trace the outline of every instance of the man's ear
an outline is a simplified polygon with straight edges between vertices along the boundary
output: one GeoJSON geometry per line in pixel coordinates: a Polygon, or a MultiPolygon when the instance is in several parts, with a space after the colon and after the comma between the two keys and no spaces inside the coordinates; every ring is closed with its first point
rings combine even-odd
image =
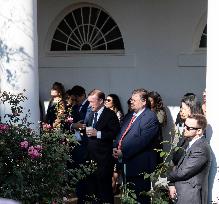
{"type": "Polygon", "coordinates": [[[147,105],[147,103],[146,99],[142,99],[142,102],[145,104],[143,105],[147,105]]]}
{"type": "Polygon", "coordinates": [[[100,103],[103,104],[104,102],[104,100],[102,99],[100,99],[100,103]]]}
{"type": "Polygon", "coordinates": [[[199,129],[197,130],[199,135],[202,136],[203,134],[203,130],[201,129],[199,129]]]}

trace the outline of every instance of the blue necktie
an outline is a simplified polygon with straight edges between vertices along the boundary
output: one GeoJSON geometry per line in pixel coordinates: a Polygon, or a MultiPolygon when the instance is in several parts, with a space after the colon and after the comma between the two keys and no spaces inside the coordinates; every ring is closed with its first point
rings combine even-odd
{"type": "Polygon", "coordinates": [[[98,113],[96,111],[94,114],[93,124],[92,127],[95,128],[96,126],[98,113]]]}

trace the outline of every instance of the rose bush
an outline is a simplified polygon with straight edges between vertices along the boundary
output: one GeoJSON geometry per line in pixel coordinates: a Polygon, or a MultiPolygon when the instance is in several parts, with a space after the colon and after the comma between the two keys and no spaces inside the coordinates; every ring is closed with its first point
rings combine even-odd
{"type": "Polygon", "coordinates": [[[30,128],[30,123],[28,121],[28,114],[24,114],[24,109],[20,104],[27,98],[22,94],[15,95],[5,92],[0,95],[1,106],[3,104],[9,104],[11,107],[11,113],[7,113],[0,121],[0,197],[9,198],[21,201],[23,203],[63,203],[63,197],[74,191],[75,184],[81,179],[92,172],[95,168],[94,164],[90,163],[85,166],[82,165],[79,169],[68,169],[67,165],[71,160],[69,153],[70,149],[77,143],[74,136],[75,135],[63,133],[60,129],[54,130],[48,127],[46,130],[39,133],[30,128]]]}

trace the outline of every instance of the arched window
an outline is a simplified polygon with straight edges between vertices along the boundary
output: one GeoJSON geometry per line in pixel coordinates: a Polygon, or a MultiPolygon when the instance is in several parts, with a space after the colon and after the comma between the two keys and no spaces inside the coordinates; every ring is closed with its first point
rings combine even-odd
{"type": "Polygon", "coordinates": [[[199,48],[207,48],[207,25],[206,25],[203,31],[200,41],[199,48]]]}
{"type": "Polygon", "coordinates": [[[50,51],[73,51],[80,52],[91,53],[95,51],[113,51],[124,50],[124,45],[122,36],[118,26],[112,18],[102,9],[98,8],[93,5],[79,7],[73,10],[67,14],[57,27],[53,36],[51,44],[50,51]]]}

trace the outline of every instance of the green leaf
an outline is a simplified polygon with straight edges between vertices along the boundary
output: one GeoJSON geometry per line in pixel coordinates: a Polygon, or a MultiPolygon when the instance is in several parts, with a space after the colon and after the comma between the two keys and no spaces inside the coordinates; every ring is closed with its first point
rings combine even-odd
{"type": "Polygon", "coordinates": [[[166,154],[166,152],[160,152],[160,157],[164,157],[166,154]]]}

